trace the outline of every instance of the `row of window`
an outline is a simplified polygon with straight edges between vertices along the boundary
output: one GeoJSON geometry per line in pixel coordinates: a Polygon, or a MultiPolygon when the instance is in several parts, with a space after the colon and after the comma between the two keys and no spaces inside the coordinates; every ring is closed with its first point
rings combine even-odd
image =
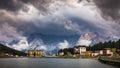
{"type": "Polygon", "coordinates": [[[30,54],[41,54],[41,52],[30,52],[30,54]]]}

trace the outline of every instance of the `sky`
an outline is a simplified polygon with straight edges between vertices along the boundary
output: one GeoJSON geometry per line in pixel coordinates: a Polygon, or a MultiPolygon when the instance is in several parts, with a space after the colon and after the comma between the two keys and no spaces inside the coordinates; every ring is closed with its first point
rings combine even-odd
{"type": "MultiPolygon", "coordinates": [[[[111,37],[119,39],[120,37],[120,0],[1,0],[0,3],[0,41],[2,42],[9,43],[13,41],[14,40],[24,40],[28,41],[28,35],[35,34],[52,35],[53,37],[56,36],[70,36],[79,35],[86,33],[92,33],[96,32],[104,37],[108,36],[111,37]]],[[[63,39],[65,40],[60,41],[57,44],[58,48],[62,49],[67,47],[71,44],[67,41],[69,40],[63,39]]],[[[21,47],[25,49],[26,48],[25,46],[29,46],[29,42],[27,42],[26,45],[24,46],[20,45],[19,46],[15,44],[12,46],[19,50],[21,50],[21,47]]],[[[45,49],[50,46],[47,45],[40,48],[45,49]]],[[[86,42],[83,40],[81,41],[84,41],[80,43],[82,43],[86,42]]],[[[88,41],[89,43],[91,42],[89,41],[88,41]]],[[[52,47],[53,49],[55,48],[53,47],[52,47]]],[[[17,43],[18,44],[21,42],[17,43]]]]}

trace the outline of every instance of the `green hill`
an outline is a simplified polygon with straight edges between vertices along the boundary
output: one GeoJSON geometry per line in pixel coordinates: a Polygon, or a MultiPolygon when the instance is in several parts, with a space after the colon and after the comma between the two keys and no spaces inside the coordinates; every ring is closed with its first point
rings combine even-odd
{"type": "Polygon", "coordinates": [[[13,56],[13,57],[17,55],[18,56],[26,56],[27,54],[23,52],[19,51],[16,50],[8,47],[1,44],[0,45],[0,56],[4,57],[9,56],[13,56]]]}

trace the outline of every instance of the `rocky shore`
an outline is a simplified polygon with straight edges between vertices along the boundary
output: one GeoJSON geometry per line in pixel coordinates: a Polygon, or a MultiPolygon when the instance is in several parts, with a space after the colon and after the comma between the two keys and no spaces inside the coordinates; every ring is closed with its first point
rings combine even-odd
{"type": "Polygon", "coordinates": [[[110,59],[99,58],[98,60],[103,63],[112,65],[120,67],[120,60],[116,60],[110,59]]]}

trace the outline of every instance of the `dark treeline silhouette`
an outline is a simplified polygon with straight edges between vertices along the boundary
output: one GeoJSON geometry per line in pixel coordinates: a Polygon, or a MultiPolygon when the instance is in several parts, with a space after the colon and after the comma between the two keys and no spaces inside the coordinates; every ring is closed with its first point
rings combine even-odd
{"type": "MultiPolygon", "coordinates": [[[[87,51],[96,51],[101,50],[105,48],[113,48],[120,49],[120,40],[116,41],[117,42],[113,41],[105,42],[103,43],[101,42],[92,46],[88,46],[87,49],[87,51]]],[[[59,53],[60,52],[64,52],[64,55],[68,55],[69,53],[73,55],[74,53],[74,48],[64,48],[66,49],[61,49],[57,52],[59,53]]]]}
{"type": "Polygon", "coordinates": [[[68,55],[69,54],[73,55],[74,53],[74,49],[72,48],[64,48],[66,49],[61,49],[57,52],[64,52],[64,55],[68,55]]]}
{"type": "Polygon", "coordinates": [[[0,45],[0,53],[11,54],[15,56],[16,55],[22,56],[26,56],[26,53],[19,51],[16,50],[8,47],[1,44],[0,45]]]}
{"type": "Polygon", "coordinates": [[[101,43],[101,42],[92,46],[88,46],[87,49],[88,51],[92,51],[101,50],[105,48],[113,48],[120,49],[120,40],[116,41],[117,42],[113,41],[112,41],[101,43]]]}

